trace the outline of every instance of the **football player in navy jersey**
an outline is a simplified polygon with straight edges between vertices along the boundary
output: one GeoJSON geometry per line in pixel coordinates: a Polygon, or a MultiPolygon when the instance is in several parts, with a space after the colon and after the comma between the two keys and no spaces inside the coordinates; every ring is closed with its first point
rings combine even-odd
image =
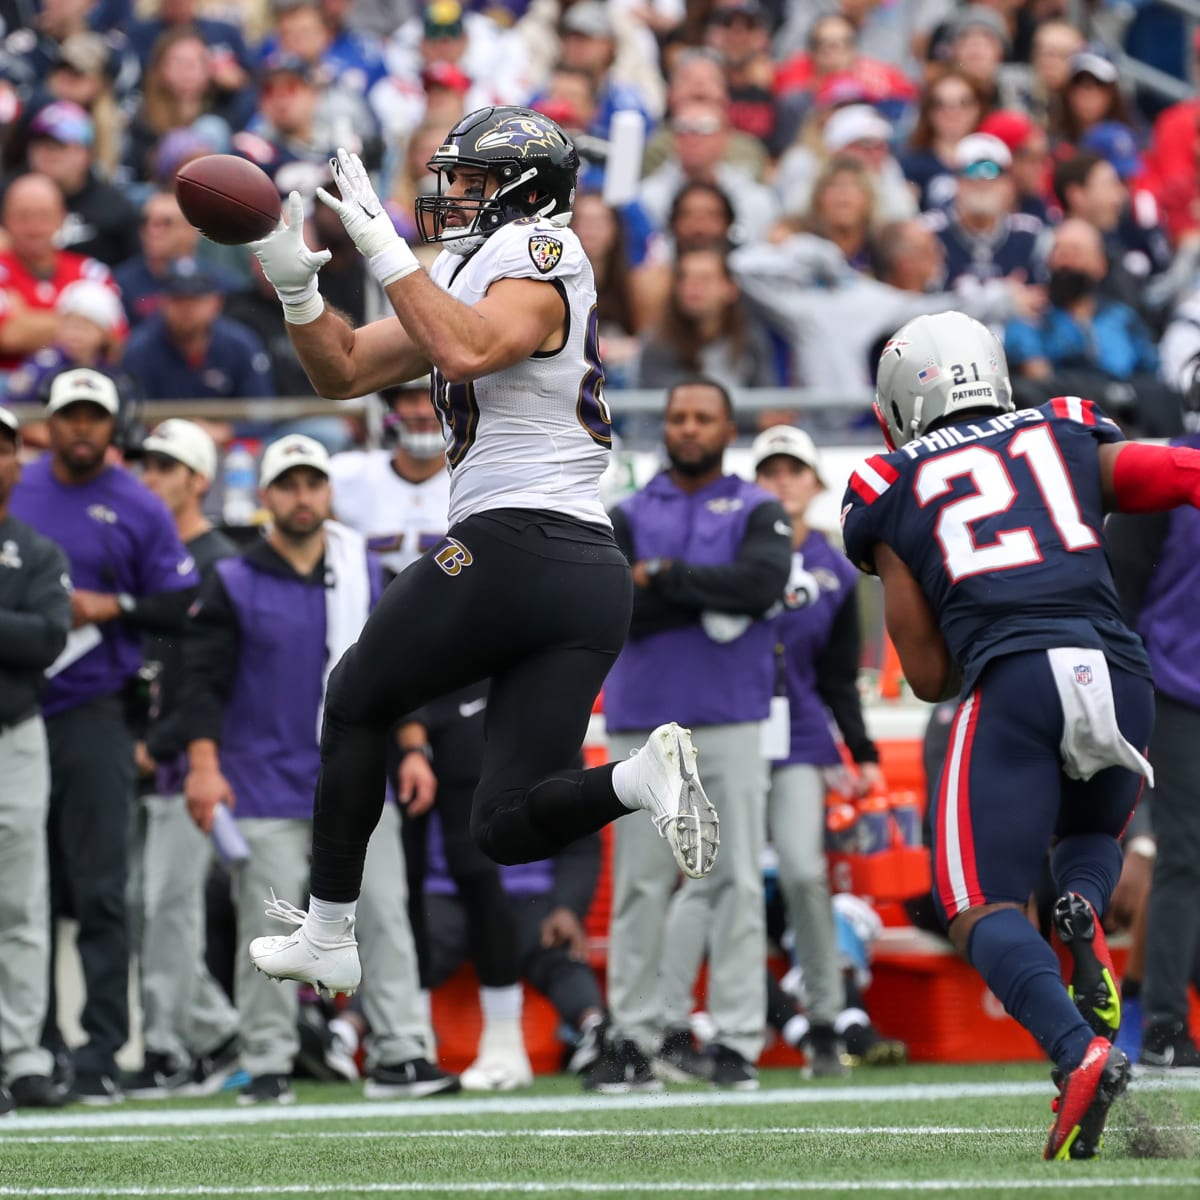
{"type": "Polygon", "coordinates": [[[635,756],[615,765],[573,770],[596,696],[628,633],[632,603],[631,572],[600,498],[598,482],[609,461],[612,423],[604,400],[593,271],[570,223],[579,163],[575,147],[552,120],[527,108],[493,107],[470,113],[454,126],[427,165],[437,175],[437,192],[417,199],[418,228],[441,252],[427,274],[385,211],[358,156],[341,149],[331,164],[339,197],[318,188],[317,196],[335,211],[386,293],[395,315],[356,329],[325,305],[315,277],[327,258],[304,245],[302,197],[292,192],[278,228],[252,247],[280,298],[298,356],[320,395],[354,397],[431,372],[450,474],[449,530],[442,543],[401,572],[331,675],[325,703],[321,770],[315,801],[310,905],[302,925],[288,937],[256,939],[249,952],[262,971],[338,990],[354,990],[360,979],[353,919],[367,841],[384,803],[384,734],[396,720],[458,688],[490,678],[483,768],[471,814],[471,836],[492,860],[510,864],[542,859],[633,809],[647,809],[683,872],[699,878],[712,870],[718,847],[718,816],[699,783],[690,735],[673,722],[658,726],[635,756]]]}
{"type": "Polygon", "coordinates": [[[1100,534],[1106,511],[1147,512],[1200,502],[1200,451],[1126,442],[1116,425],[1086,399],[1062,396],[1037,409],[1014,411],[1004,351],[987,328],[958,312],[916,318],[886,344],[879,365],[876,409],[890,452],[867,459],[851,476],[841,510],[846,553],[860,568],[882,579],[886,623],[914,693],[928,701],[960,696],[932,814],[936,901],[953,943],[1051,1057],[1059,1090],[1045,1158],[1089,1158],[1096,1154],[1109,1107],[1127,1085],[1131,1064],[1111,1042],[1119,1026],[1120,1002],[1100,923],[1121,870],[1120,835],[1152,770],[1143,755],[1153,723],[1152,675],[1142,644],[1124,623],[1100,534]],[[1069,990],[1063,986],[1055,954],[1022,912],[1052,841],[1052,869],[1058,894],[1052,924],[1074,960],[1069,990]]]}

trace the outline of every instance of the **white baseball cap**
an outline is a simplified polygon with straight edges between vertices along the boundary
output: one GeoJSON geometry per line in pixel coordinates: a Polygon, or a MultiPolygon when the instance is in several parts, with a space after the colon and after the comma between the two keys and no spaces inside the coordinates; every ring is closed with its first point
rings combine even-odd
{"type": "Polygon", "coordinates": [[[53,380],[45,410],[46,415],[51,415],[72,404],[79,402],[89,402],[97,405],[113,416],[117,415],[120,405],[117,389],[112,379],[100,372],[89,368],[77,368],[60,373],[53,380]]]}
{"type": "Polygon", "coordinates": [[[58,314],[74,314],[86,318],[110,335],[124,331],[126,320],[121,300],[113,289],[95,280],[79,279],[66,286],[58,297],[55,307],[58,314]]]}
{"type": "Polygon", "coordinates": [[[836,110],[825,124],[822,136],[825,148],[829,153],[834,154],[857,142],[867,140],[889,140],[893,133],[892,125],[868,104],[854,104],[836,110]]]}
{"type": "Polygon", "coordinates": [[[778,425],[769,428],[758,435],[752,444],[751,453],[755,471],[769,458],[780,455],[790,457],[811,468],[823,485],[820,455],[810,435],[797,427],[786,425],[778,425]]]}
{"type": "Polygon", "coordinates": [[[954,164],[957,170],[961,172],[987,164],[992,164],[1000,170],[1006,170],[1012,167],[1012,155],[1007,145],[998,137],[985,133],[973,133],[960,140],[954,148],[954,164]]]}
{"type": "Polygon", "coordinates": [[[292,434],[275,441],[267,447],[261,463],[259,484],[262,489],[266,489],[282,475],[294,467],[308,467],[318,471],[328,477],[330,473],[330,456],[324,447],[314,439],[300,434],[292,434]]]}
{"type": "Polygon", "coordinates": [[[215,479],[217,467],[217,449],[214,441],[207,431],[194,422],[179,418],[171,418],[158,425],[144,441],[142,447],[143,452],[157,454],[180,462],[196,473],[210,480],[215,479]]]}

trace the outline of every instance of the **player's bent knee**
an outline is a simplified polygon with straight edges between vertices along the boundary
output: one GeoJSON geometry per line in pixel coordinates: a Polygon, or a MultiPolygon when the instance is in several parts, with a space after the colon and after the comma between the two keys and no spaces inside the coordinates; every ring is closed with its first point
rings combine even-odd
{"type": "Polygon", "coordinates": [[[968,949],[971,932],[981,919],[995,912],[1005,909],[1015,909],[1023,912],[1025,906],[1011,901],[1000,901],[976,905],[956,915],[949,923],[948,932],[952,945],[964,959],[968,958],[968,949]]]}

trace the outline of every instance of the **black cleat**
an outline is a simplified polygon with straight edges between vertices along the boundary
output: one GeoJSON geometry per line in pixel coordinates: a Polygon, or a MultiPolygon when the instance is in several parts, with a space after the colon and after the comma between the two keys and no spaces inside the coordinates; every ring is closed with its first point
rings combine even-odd
{"type": "Polygon", "coordinates": [[[368,1099],[406,1098],[415,1099],[441,1094],[452,1094],[460,1091],[462,1086],[459,1077],[443,1070],[438,1066],[422,1058],[415,1058],[404,1062],[378,1065],[370,1071],[364,1086],[364,1096],[368,1099]]]}
{"type": "Polygon", "coordinates": [[[715,1087],[743,1091],[756,1090],[759,1086],[759,1078],[757,1070],[743,1055],[734,1049],[719,1043],[713,1043],[710,1048],[713,1061],[713,1071],[711,1081],[715,1087]]]}
{"type": "Polygon", "coordinates": [[[17,1108],[60,1108],[75,1099],[68,1090],[48,1076],[26,1075],[14,1079],[9,1086],[17,1108]]]}
{"type": "Polygon", "coordinates": [[[272,1073],[253,1077],[238,1093],[237,1103],[244,1106],[263,1104],[292,1105],[296,1102],[296,1097],[291,1088],[289,1076],[278,1073],[272,1073]]]}
{"type": "Polygon", "coordinates": [[[832,1025],[825,1023],[813,1023],[803,1041],[802,1048],[807,1059],[807,1074],[813,1078],[835,1078],[847,1075],[849,1070],[846,1060],[846,1044],[837,1034],[832,1025]]]}
{"type": "Polygon", "coordinates": [[[1090,903],[1077,894],[1069,893],[1057,899],[1052,914],[1052,923],[1060,939],[1072,957],[1074,965],[1068,989],[1079,1011],[1095,1035],[1111,1040],[1115,1039],[1121,1023],[1121,1000],[1115,977],[1115,970],[1102,927],[1090,903]]]}
{"type": "Polygon", "coordinates": [[[713,1073],[713,1059],[697,1048],[689,1031],[685,1029],[676,1029],[666,1035],[659,1050],[651,1064],[655,1076],[665,1082],[682,1083],[691,1083],[710,1080],[713,1073]]]}
{"type": "Polygon", "coordinates": [[[662,1084],[652,1071],[650,1063],[634,1041],[627,1039],[606,1042],[602,1054],[584,1074],[582,1080],[584,1089],[605,1094],[624,1094],[634,1092],[653,1092],[662,1090],[662,1084]]]}
{"type": "Polygon", "coordinates": [[[1157,1070],[1183,1070],[1200,1068],[1200,1051],[1192,1039],[1186,1023],[1176,1019],[1157,1019],[1150,1022],[1145,1028],[1139,1060],[1139,1066],[1157,1070]]]}

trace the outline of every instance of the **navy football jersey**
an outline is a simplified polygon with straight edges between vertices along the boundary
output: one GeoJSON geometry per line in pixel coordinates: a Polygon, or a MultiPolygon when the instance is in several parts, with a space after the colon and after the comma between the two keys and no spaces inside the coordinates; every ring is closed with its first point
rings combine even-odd
{"type": "Polygon", "coordinates": [[[843,500],[843,531],[847,555],[862,569],[874,574],[873,547],[883,541],[904,561],[927,597],[968,690],[990,658],[1033,649],[1072,646],[1100,648],[1112,664],[1149,677],[1151,671],[1140,639],[1125,626],[1102,542],[1103,507],[1098,452],[1099,444],[1124,440],[1120,430],[1089,401],[1065,396],[1038,408],[964,421],[935,431],[891,453],[873,457],[853,472],[843,500]]]}

